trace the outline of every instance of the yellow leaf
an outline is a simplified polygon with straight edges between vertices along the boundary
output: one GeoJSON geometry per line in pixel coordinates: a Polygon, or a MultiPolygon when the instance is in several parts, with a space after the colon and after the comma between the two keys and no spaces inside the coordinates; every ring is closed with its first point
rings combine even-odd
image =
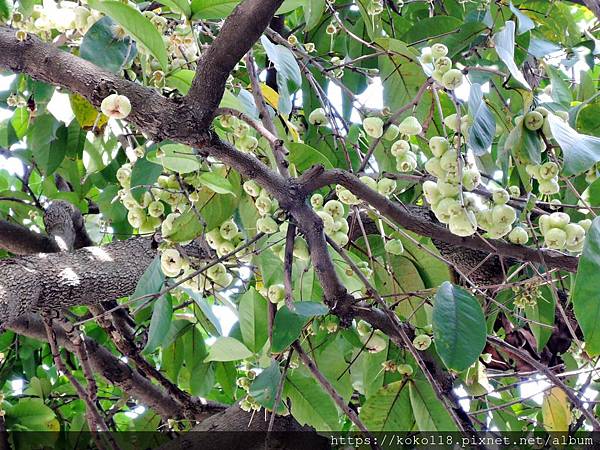
{"type": "Polygon", "coordinates": [[[554,387],[545,394],[542,406],[542,412],[544,427],[548,432],[564,432],[568,431],[571,420],[571,413],[569,401],[565,393],[561,388],[554,387]]]}
{"type": "Polygon", "coordinates": [[[84,130],[91,130],[96,124],[96,129],[100,131],[102,130],[108,121],[108,117],[96,110],[92,104],[83,97],[77,94],[70,94],[70,104],[77,121],[84,130]]]}
{"type": "MultiPolygon", "coordinates": [[[[276,111],[278,111],[278,107],[279,95],[276,91],[269,86],[263,83],[260,84],[262,94],[266,102],[276,111]]],[[[300,141],[300,137],[296,127],[289,121],[284,117],[278,114],[280,118],[285,124],[288,129],[293,141],[298,142],[300,141]]]]}

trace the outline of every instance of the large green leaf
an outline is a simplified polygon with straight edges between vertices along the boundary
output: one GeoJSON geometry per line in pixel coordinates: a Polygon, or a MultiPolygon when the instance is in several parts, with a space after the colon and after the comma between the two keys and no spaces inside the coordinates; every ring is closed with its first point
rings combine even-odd
{"type": "Polygon", "coordinates": [[[232,185],[228,179],[214,172],[206,172],[198,177],[198,181],[202,184],[207,187],[214,192],[221,194],[231,194],[235,196],[236,193],[232,185]]]}
{"type": "Polygon", "coordinates": [[[6,409],[6,414],[5,419],[9,428],[40,432],[46,432],[51,431],[56,432],[60,430],[60,426],[57,420],[54,411],[44,404],[43,400],[35,398],[21,398],[15,405],[6,409]]]}
{"type": "Polygon", "coordinates": [[[149,157],[151,161],[161,164],[166,169],[174,171],[183,174],[200,170],[201,164],[198,158],[194,153],[191,147],[181,144],[164,144],[160,146],[162,152],[162,156],[153,158],[149,157]]]}
{"type": "Polygon", "coordinates": [[[510,10],[514,13],[517,19],[518,23],[517,33],[522,34],[536,27],[532,19],[524,13],[520,11],[517,7],[514,6],[512,2],[509,2],[509,6],[510,10]]]}
{"type": "Polygon", "coordinates": [[[241,360],[250,357],[253,353],[242,343],[233,337],[223,336],[225,337],[220,337],[210,346],[208,355],[205,359],[205,362],[214,361],[219,361],[224,362],[241,360]]]}
{"type": "Polygon", "coordinates": [[[541,155],[543,147],[543,143],[537,133],[526,128],[522,122],[515,126],[506,139],[504,147],[506,151],[511,151],[515,158],[524,163],[540,164],[541,160],[541,155]]]}
{"type": "Polygon", "coordinates": [[[204,228],[197,215],[197,213],[192,207],[186,211],[173,222],[173,231],[165,236],[170,240],[176,242],[184,242],[189,241],[199,236],[202,232],[204,228]]]}
{"type": "Polygon", "coordinates": [[[600,218],[595,218],[588,232],[585,242],[583,252],[580,258],[575,284],[572,294],[572,299],[577,320],[584,334],[586,353],[591,356],[600,355],[600,297],[596,278],[600,270],[600,218]]]}
{"type": "Polygon", "coordinates": [[[434,15],[436,16],[423,18],[415,22],[400,38],[402,40],[410,44],[420,41],[421,42],[428,38],[442,35],[458,29],[465,23],[456,17],[452,17],[444,15],[434,15]]]}
{"type": "Polygon", "coordinates": [[[258,375],[251,385],[248,393],[261,405],[266,408],[273,409],[277,390],[281,379],[281,374],[279,366],[275,360],[273,360],[270,366],[258,375]]]}
{"type": "Polygon", "coordinates": [[[157,180],[163,169],[160,165],[152,163],[146,158],[142,158],[137,160],[132,169],[130,185],[132,195],[139,203],[142,199],[144,193],[148,191],[150,185],[151,185],[157,180]]]}
{"type": "MultiPolygon", "coordinates": [[[[227,17],[240,2],[240,0],[192,0],[191,7],[194,20],[195,19],[219,19],[227,17]]],[[[281,7],[277,10],[277,14],[284,14],[293,10],[302,5],[304,0],[286,0],[281,7]]]]}
{"type": "Polygon", "coordinates": [[[487,333],[485,318],[481,307],[476,298],[466,291],[446,281],[440,287],[434,297],[432,315],[435,347],[443,362],[448,368],[458,371],[464,370],[476,361],[485,346],[487,333]]]}
{"type": "Polygon", "coordinates": [[[153,310],[148,333],[148,339],[143,353],[150,353],[160,346],[163,340],[167,334],[171,325],[173,311],[171,297],[170,295],[162,295],[154,303],[153,310]]]}
{"type": "Polygon", "coordinates": [[[568,176],[580,173],[588,169],[594,164],[600,160],[600,138],[581,134],[576,131],[567,123],[550,112],[546,119],[548,121],[553,137],[561,148],[564,154],[564,168],[563,173],[568,176]]]}
{"type": "Polygon", "coordinates": [[[327,169],[333,169],[333,164],[329,159],[315,148],[303,143],[290,143],[288,146],[290,152],[289,159],[291,163],[295,164],[296,167],[301,173],[314,165],[319,164],[323,165],[327,169]]]}
{"type": "Polygon", "coordinates": [[[471,87],[469,98],[469,112],[473,119],[473,121],[468,138],[468,142],[469,146],[476,155],[482,155],[490,150],[496,131],[496,122],[493,115],[487,106],[484,100],[480,85],[475,83],[471,87]]]}
{"type": "Polygon", "coordinates": [[[279,97],[278,104],[278,109],[279,113],[286,116],[290,114],[292,105],[291,104],[290,96],[301,86],[302,82],[299,66],[292,52],[286,47],[282,45],[273,44],[266,36],[262,36],[261,42],[271,62],[277,70],[277,81],[279,97]]]}
{"type": "Polygon", "coordinates": [[[88,5],[93,8],[104,13],[109,16],[122,26],[133,38],[139,44],[143,45],[158,61],[164,71],[168,71],[168,57],[164,42],[161,34],[148,18],[143,15],[139,10],[119,1],[107,0],[89,0],[88,5]]]}
{"type": "Polygon", "coordinates": [[[256,288],[252,287],[240,297],[239,304],[239,320],[242,337],[244,342],[249,349],[254,352],[258,352],[263,346],[268,338],[267,333],[268,311],[267,300],[254,289],[256,288]]]}
{"type": "Polygon", "coordinates": [[[444,406],[436,395],[430,384],[423,377],[419,377],[409,381],[409,391],[412,409],[418,430],[424,432],[438,432],[456,431],[456,426],[444,406]]]}
{"type": "Polygon", "coordinates": [[[169,7],[172,11],[176,11],[181,13],[188,18],[192,17],[191,16],[191,6],[189,0],[160,0],[160,3],[164,4],[164,5],[169,7]]]}
{"type": "Polygon", "coordinates": [[[147,268],[137,284],[134,293],[129,297],[132,299],[136,299],[160,292],[164,283],[165,279],[164,275],[161,270],[160,258],[156,257],[147,268]]]}
{"type": "Polygon", "coordinates": [[[360,410],[360,417],[367,428],[372,432],[383,431],[391,431],[408,430],[412,429],[414,422],[410,403],[409,388],[405,380],[391,383],[378,390],[374,395],[370,396],[360,410]]]}
{"type": "Polygon", "coordinates": [[[326,393],[312,376],[303,373],[297,369],[288,374],[284,388],[284,392],[291,402],[291,412],[294,418],[301,424],[309,424],[319,431],[331,431],[339,429],[338,412],[334,403],[330,396],[326,393]]]}
{"type": "Polygon", "coordinates": [[[525,309],[525,316],[532,321],[529,325],[536,340],[537,350],[541,352],[552,334],[555,320],[555,299],[552,294],[551,289],[547,286],[541,286],[539,289],[541,294],[537,299],[535,305],[525,309]]]}
{"type": "Polygon", "coordinates": [[[121,39],[115,36],[113,31],[116,24],[110,17],[104,17],[99,20],[86,32],[79,48],[79,56],[93,63],[98,66],[114,73],[117,73],[131,61],[136,56],[137,48],[131,38],[127,37],[121,39]]]}
{"type": "Polygon", "coordinates": [[[517,66],[514,59],[515,39],[515,23],[512,21],[507,21],[504,28],[493,36],[496,51],[501,60],[507,67],[513,78],[525,87],[526,89],[531,90],[530,86],[517,66]]]}
{"type": "Polygon", "coordinates": [[[284,351],[290,345],[299,337],[304,326],[307,322],[307,317],[291,311],[285,305],[277,311],[274,322],[273,331],[272,352],[277,353],[284,351]]]}

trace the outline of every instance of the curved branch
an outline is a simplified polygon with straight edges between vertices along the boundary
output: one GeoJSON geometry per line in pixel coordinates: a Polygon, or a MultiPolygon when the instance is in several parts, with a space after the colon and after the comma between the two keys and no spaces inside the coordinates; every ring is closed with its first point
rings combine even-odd
{"type": "Polygon", "coordinates": [[[547,250],[539,251],[533,248],[511,244],[500,240],[489,239],[485,240],[478,236],[462,237],[452,234],[447,228],[428,219],[426,214],[415,214],[415,211],[393,202],[369,188],[355,176],[344,170],[336,169],[325,171],[322,166],[315,166],[308,176],[301,177],[302,189],[309,192],[330,184],[338,184],[342,185],[358,197],[368,203],[397,224],[420,235],[430,237],[449,244],[507,257],[512,257],[519,260],[543,264],[550,268],[557,268],[576,273],[578,262],[578,257],[565,255],[558,252],[547,250]]]}
{"type": "Polygon", "coordinates": [[[223,94],[227,78],[235,66],[258,39],[267,27],[271,19],[284,0],[245,0],[231,13],[225,21],[217,37],[210,46],[203,54],[198,62],[195,77],[187,97],[187,103],[200,110],[203,116],[200,123],[202,126],[206,126],[212,118],[212,114],[219,104],[223,94]]]}
{"type": "Polygon", "coordinates": [[[0,220],[0,247],[16,255],[25,255],[35,253],[54,253],[60,251],[54,240],[43,234],[36,233],[23,226],[9,222],[4,220],[0,220]]]}

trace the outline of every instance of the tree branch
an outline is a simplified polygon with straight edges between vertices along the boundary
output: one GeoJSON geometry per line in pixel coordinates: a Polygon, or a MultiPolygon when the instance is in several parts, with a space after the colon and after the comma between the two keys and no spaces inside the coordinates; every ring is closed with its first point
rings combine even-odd
{"type": "Polygon", "coordinates": [[[0,220],[0,247],[16,255],[26,255],[36,253],[54,253],[59,251],[57,244],[50,238],[43,234],[36,233],[23,226],[9,222],[4,220],[0,220]]]}
{"type": "Polygon", "coordinates": [[[217,107],[223,95],[227,78],[235,66],[258,39],[267,27],[271,19],[284,0],[245,0],[237,6],[225,21],[217,37],[202,55],[197,64],[196,74],[186,100],[189,105],[195,107],[200,113],[200,126],[205,127],[209,125],[213,112],[217,107]]]}

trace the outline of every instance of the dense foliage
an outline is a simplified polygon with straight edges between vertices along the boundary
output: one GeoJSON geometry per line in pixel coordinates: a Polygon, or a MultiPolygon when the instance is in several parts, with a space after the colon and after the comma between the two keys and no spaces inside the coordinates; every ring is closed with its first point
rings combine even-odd
{"type": "MultiPolygon", "coordinates": [[[[99,100],[86,95],[66,68],[64,83],[29,75],[26,67],[0,58],[6,88],[0,95],[4,118],[0,125],[0,219],[55,238],[61,251],[73,251],[48,229],[44,211],[53,201],[66,200],[84,214],[86,231],[97,247],[136,236],[152,236],[158,251],[134,289],[109,305],[73,305],[67,313],[52,306],[61,327],[75,323],[74,344],[58,356],[51,351],[52,336],[34,336],[10,327],[0,336],[2,404],[6,429],[84,431],[94,410],[111,430],[191,429],[200,419],[192,413],[166,417],[120,386],[87,370],[81,359],[81,334],[118,356],[184,405],[198,396],[221,406],[239,402],[242,411],[276,410],[318,430],[558,430],[597,429],[595,369],[600,352],[598,274],[600,267],[600,222],[594,221],[600,202],[599,18],[580,1],[477,1],[285,0],[267,30],[230,74],[212,124],[213,138],[231,144],[227,161],[196,144],[145,130],[139,98],[114,88],[99,100]],[[305,182],[307,211],[294,203],[294,191],[280,192],[288,179],[305,182]],[[342,285],[350,295],[333,299],[326,279],[342,285]],[[98,401],[88,404],[65,369],[98,401]],[[116,310],[126,315],[127,327],[110,327],[116,310]],[[318,217],[317,237],[309,237],[314,227],[298,217],[318,217]],[[188,249],[200,245],[200,258],[188,249]]],[[[0,0],[0,14],[17,46],[38,38],[179,104],[192,88],[198,66],[238,2],[229,0],[100,1],[0,0]]],[[[6,246],[0,264],[14,257],[6,246]]],[[[52,326],[43,306],[45,326],[52,326]]]]}

